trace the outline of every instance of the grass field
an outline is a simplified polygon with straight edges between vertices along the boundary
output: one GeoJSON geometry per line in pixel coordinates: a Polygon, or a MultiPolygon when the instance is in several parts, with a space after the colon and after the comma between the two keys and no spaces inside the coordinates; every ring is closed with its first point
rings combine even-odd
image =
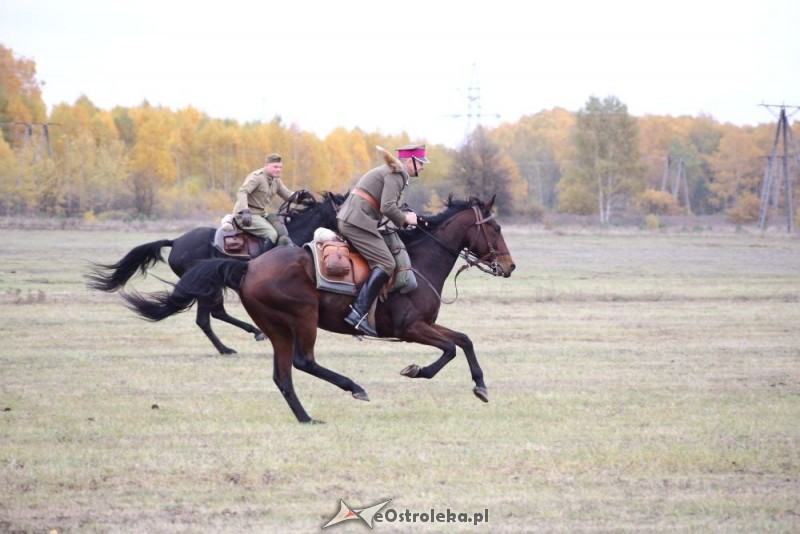
{"type": "MultiPolygon", "coordinates": [[[[408,363],[429,364],[439,355],[428,348],[320,333],[316,357],[325,365],[351,377],[368,391],[371,403],[357,401],[328,383],[295,372],[295,387],[310,415],[329,424],[316,426],[298,425],[273,382],[270,346],[217,321],[213,328],[239,355],[220,357],[195,325],[193,311],[159,323],[144,322],[120,305],[119,297],[86,291],[82,278],[86,260],[115,261],[133,246],[178,232],[5,231],[0,240],[0,526],[1,532],[316,532],[339,511],[340,498],[355,509],[391,499],[375,532],[512,532],[649,531],[800,532],[800,239],[727,232],[553,232],[517,226],[504,230],[518,269],[510,279],[496,279],[472,270],[460,276],[458,302],[442,308],[440,323],[470,334],[486,376],[491,402],[485,405],[471,394],[472,383],[462,354],[431,381],[409,379],[398,374],[408,363]],[[481,524],[418,522],[432,510],[483,518],[481,524]]],[[[326,531],[365,532],[365,524],[350,520],[326,531]]],[[[152,277],[134,283],[142,291],[161,288],[164,284],[152,277]]],[[[231,294],[228,307],[238,318],[247,316],[231,294]]],[[[164,265],[153,272],[169,281],[175,279],[164,265]]],[[[444,297],[456,294],[448,282],[444,297]]]]}

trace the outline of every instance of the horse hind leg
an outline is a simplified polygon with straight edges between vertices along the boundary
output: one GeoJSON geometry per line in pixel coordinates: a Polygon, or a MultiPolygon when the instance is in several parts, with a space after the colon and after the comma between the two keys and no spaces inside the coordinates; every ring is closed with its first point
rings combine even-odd
{"type": "Polygon", "coordinates": [[[212,307],[207,304],[198,301],[197,305],[196,322],[197,325],[204,333],[212,343],[219,353],[225,355],[236,354],[237,351],[223,344],[211,327],[211,322],[210,320],[212,307]]]}
{"type": "Polygon", "coordinates": [[[215,319],[228,323],[254,335],[256,341],[262,341],[266,339],[266,337],[261,330],[246,322],[239,320],[228,314],[222,301],[210,306],[211,316],[215,319]]]}
{"type": "Polygon", "coordinates": [[[262,332],[254,326],[230,316],[224,308],[223,292],[219,291],[212,299],[198,299],[197,304],[196,324],[205,334],[219,352],[224,355],[236,354],[237,351],[223,344],[211,327],[211,317],[228,323],[254,335],[256,340],[260,341],[266,338],[262,332]]]}
{"type": "Polygon", "coordinates": [[[310,335],[297,335],[295,338],[293,360],[293,364],[295,368],[335,385],[341,389],[350,392],[354,398],[358,400],[369,401],[366,391],[359,385],[349,378],[320,365],[316,362],[313,352],[316,336],[316,327],[310,335]]]}

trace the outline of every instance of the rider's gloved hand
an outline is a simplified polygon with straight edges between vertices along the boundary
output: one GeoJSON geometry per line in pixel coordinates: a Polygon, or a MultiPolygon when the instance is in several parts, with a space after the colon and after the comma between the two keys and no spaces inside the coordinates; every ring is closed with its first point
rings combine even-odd
{"type": "Polygon", "coordinates": [[[418,218],[416,214],[412,212],[406,212],[405,215],[405,225],[408,226],[416,226],[418,223],[418,218]]]}
{"type": "Polygon", "coordinates": [[[245,209],[240,213],[242,213],[242,217],[241,222],[242,222],[242,226],[246,228],[251,226],[252,222],[252,217],[251,210],[249,209],[245,209]]]}

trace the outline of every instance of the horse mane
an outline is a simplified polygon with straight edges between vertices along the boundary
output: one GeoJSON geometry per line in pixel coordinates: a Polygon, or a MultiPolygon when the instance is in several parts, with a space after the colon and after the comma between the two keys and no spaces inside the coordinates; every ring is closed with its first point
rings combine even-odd
{"type": "Polygon", "coordinates": [[[452,193],[448,197],[443,211],[433,216],[425,216],[424,219],[427,224],[424,230],[418,227],[408,230],[402,230],[398,231],[402,241],[408,246],[412,245],[419,240],[424,238],[426,233],[432,231],[456,214],[476,206],[481,210],[482,214],[485,209],[485,202],[475,197],[470,197],[468,200],[456,199],[452,193]]]}
{"type": "Polygon", "coordinates": [[[325,191],[321,193],[323,201],[331,201],[336,207],[340,206],[346,199],[349,194],[349,191],[343,194],[330,192],[331,191],[325,191]]]}
{"type": "MultiPolygon", "coordinates": [[[[424,219],[427,224],[424,229],[417,227],[406,230],[398,230],[398,234],[404,243],[409,246],[425,238],[426,234],[434,230],[456,214],[473,207],[478,207],[484,213],[486,206],[485,202],[473,196],[468,199],[458,199],[451,193],[446,200],[444,210],[437,214],[430,216],[425,216],[424,219]]],[[[325,203],[331,203],[337,211],[349,194],[349,190],[343,194],[326,191],[321,193],[321,199],[312,208],[291,213],[296,224],[302,225],[307,218],[323,209],[325,203]]],[[[335,221],[333,221],[334,227],[329,229],[339,231],[335,227],[335,221]]]]}
{"type": "Polygon", "coordinates": [[[340,194],[327,191],[325,191],[321,193],[320,192],[321,200],[319,200],[309,208],[299,210],[297,206],[293,205],[291,211],[287,214],[295,217],[304,218],[304,217],[317,212],[319,210],[324,208],[324,203],[331,202],[336,209],[343,203],[347,196],[347,194],[340,194]]]}

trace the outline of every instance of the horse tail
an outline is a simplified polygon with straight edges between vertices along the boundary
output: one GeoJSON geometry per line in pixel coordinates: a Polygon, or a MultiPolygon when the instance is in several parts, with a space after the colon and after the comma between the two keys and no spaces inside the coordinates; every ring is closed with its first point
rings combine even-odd
{"type": "Polygon", "coordinates": [[[242,278],[247,270],[248,263],[235,259],[219,258],[200,261],[185,273],[175,285],[171,293],[167,291],[156,292],[149,295],[144,295],[137,293],[123,293],[122,297],[126,302],[127,307],[144,318],[153,321],[159,321],[176,314],[189,310],[198,299],[209,300],[220,300],[225,289],[232,289],[238,292],[242,278]]]}
{"type": "Polygon", "coordinates": [[[129,251],[121,260],[113,264],[90,263],[90,271],[84,277],[88,279],[87,286],[91,289],[107,292],[112,292],[122,287],[138,273],[143,277],[146,273],[147,269],[159,262],[165,262],[160,249],[173,246],[174,240],[163,239],[138,246],[129,251]]]}

